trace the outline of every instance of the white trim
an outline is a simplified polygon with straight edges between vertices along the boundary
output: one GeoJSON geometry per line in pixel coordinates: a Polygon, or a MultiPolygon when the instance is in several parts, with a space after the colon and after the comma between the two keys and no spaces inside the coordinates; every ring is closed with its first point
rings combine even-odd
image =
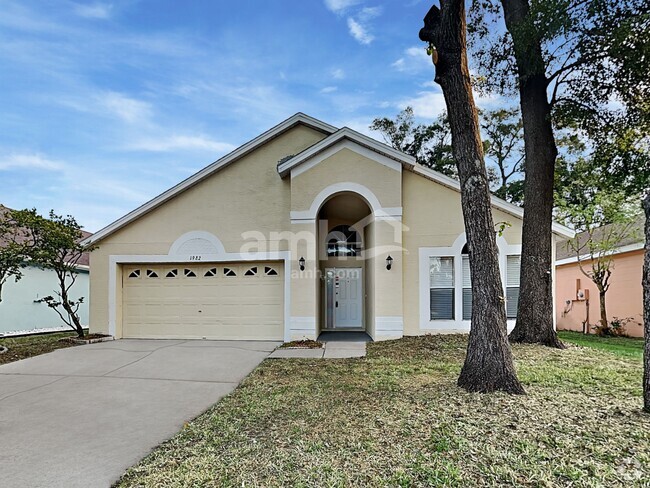
{"type": "Polygon", "coordinates": [[[403,316],[377,316],[375,319],[375,334],[377,335],[381,332],[398,332],[403,333],[403,316]]]}
{"type": "Polygon", "coordinates": [[[320,209],[323,203],[330,197],[338,193],[347,192],[355,193],[363,197],[373,212],[373,214],[382,211],[382,207],[378,199],[370,189],[360,184],[352,182],[339,182],[331,185],[322,190],[314,199],[309,210],[297,211],[291,211],[290,216],[291,220],[316,220],[320,209]]]}
{"type": "MultiPolygon", "coordinates": [[[[611,256],[634,251],[644,249],[645,245],[643,241],[615,248],[611,254],[608,254],[611,256]]],[[[572,257],[566,258],[559,260],[555,261],[555,266],[557,266],[579,262],[577,256],[572,257]]],[[[591,256],[586,254],[580,256],[580,261],[591,261],[591,256]]]]}
{"type": "MultiPolygon", "coordinates": [[[[460,193],[460,185],[459,181],[435,171],[420,165],[416,165],[409,169],[414,173],[424,177],[456,191],[460,193]]],[[[490,195],[492,206],[518,218],[523,219],[524,213],[524,209],[497,197],[493,195],[490,195]]],[[[552,222],[552,232],[563,237],[572,238],[575,236],[575,231],[567,227],[556,222],[552,222]]]]}
{"type": "Polygon", "coordinates": [[[213,234],[205,231],[192,231],[184,234],[174,241],[168,253],[170,255],[179,256],[179,250],[186,242],[197,239],[205,240],[212,244],[216,250],[216,254],[225,254],[225,249],[221,241],[213,234]]]}
{"type": "Polygon", "coordinates": [[[157,207],[218,171],[295,126],[301,124],[323,132],[329,135],[337,131],[337,128],[302,113],[298,113],[284,121],[248,142],[166,191],[90,236],[81,242],[85,245],[97,242],[157,207]]]}
{"type": "MultiPolygon", "coordinates": [[[[283,178],[291,172],[293,174],[296,167],[341,141],[347,139],[358,145],[364,146],[372,151],[376,154],[369,157],[380,162],[378,156],[382,155],[406,166],[411,168],[415,163],[415,158],[378,141],[362,134],[347,127],[344,127],[295,156],[285,161],[278,165],[278,172],[283,178]]],[[[354,145],[346,146],[352,148],[354,145]]],[[[329,156],[324,156],[321,160],[327,157],[329,156]]]]}
{"type": "Polygon", "coordinates": [[[290,316],[290,336],[284,341],[297,340],[296,337],[316,337],[316,317],[312,316],[290,316]]]}
{"type": "Polygon", "coordinates": [[[284,341],[290,340],[290,329],[291,319],[290,314],[291,292],[291,251],[278,251],[276,252],[241,253],[206,254],[200,256],[199,260],[184,259],[178,256],[168,255],[109,255],[109,295],[108,300],[109,312],[109,335],[116,336],[116,316],[117,304],[116,300],[117,290],[118,265],[133,263],[190,263],[195,264],[203,262],[234,262],[257,261],[284,261],[284,341]]]}
{"type": "MultiPolygon", "coordinates": [[[[420,329],[424,331],[438,331],[469,330],[471,321],[463,320],[462,301],[462,250],[466,242],[466,235],[463,231],[450,247],[419,247],[419,278],[418,285],[420,329]],[[429,257],[454,257],[454,320],[430,320],[429,273],[429,257]]],[[[500,235],[497,239],[497,243],[500,274],[505,297],[506,287],[506,261],[508,255],[521,255],[521,245],[511,245],[500,235]]],[[[514,320],[508,319],[508,327],[514,327],[514,320]]]]}
{"type": "MultiPolygon", "coordinates": [[[[402,221],[402,207],[385,207],[372,212],[375,221],[402,221]]],[[[313,224],[316,222],[316,218],[308,217],[304,217],[307,215],[312,215],[307,211],[291,211],[291,224],[313,224]]]]}
{"type": "Polygon", "coordinates": [[[347,139],[337,141],[326,149],[314,154],[314,156],[303,160],[304,162],[293,167],[290,173],[292,179],[308,171],[330,157],[344,149],[347,149],[369,159],[401,173],[402,167],[400,163],[381,154],[367,148],[347,139]]]}

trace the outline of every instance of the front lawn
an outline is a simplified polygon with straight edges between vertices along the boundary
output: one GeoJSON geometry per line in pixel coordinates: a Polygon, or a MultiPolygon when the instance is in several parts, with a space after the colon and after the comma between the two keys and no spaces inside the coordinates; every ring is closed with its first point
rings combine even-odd
{"type": "Polygon", "coordinates": [[[633,356],[619,356],[606,351],[571,346],[564,352],[535,346],[514,346],[517,369],[529,395],[521,396],[468,394],[454,386],[465,352],[466,336],[415,336],[401,340],[369,344],[367,358],[337,360],[267,359],[233,393],[207,411],[124,475],[118,486],[247,486],[581,486],[646,486],[650,477],[650,415],[641,413],[641,360],[633,356]]]}
{"type": "Polygon", "coordinates": [[[77,337],[75,332],[66,333],[42,334],[11,338],[0,338],[0,346],[4,346],[9,349],[7,353],[0,354],[0,364],[3,364],[50,352],[61,348],[70,347],[75,344],[67,341],[60,341],[60,339],[72,337],[77,337]]]}
{"type": "Polygon", "coordinates": [[[558,334],[561,340],[581,346],[604,350],[611,352],[618,355],[636,357],[640,359],[643,357],[644,344],[643,339],[637,338],[615,337],[599,337],[592,334],[586,335],[579,332],[565,331],[559,331],[558,334]]]}

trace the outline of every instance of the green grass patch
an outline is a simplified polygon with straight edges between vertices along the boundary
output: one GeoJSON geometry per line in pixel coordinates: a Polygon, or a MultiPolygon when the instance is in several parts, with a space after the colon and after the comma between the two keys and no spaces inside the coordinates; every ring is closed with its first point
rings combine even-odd
{"type": "Polygon", "coordinates": [[[362,486],[410,487],[414,486],[621,487],[646,486],[650,475],[650,416],[641,412],[641,360],[635,356],[573,346],[563,351],[528,345],[513,346],[518,373],[528,394],[524,396],[470,394],[456,387],[456,380],[465,355],[466,337],[461,335],[412,337],[369,345],[367,358],[334,360],[285,359],[264,361],[233,393],[191,422],[182,431],[125,473],[117,486],[302,487],[320,486],[335,487],[362,486]]]}
{"type": "Polygon", "coordinates": [[[53,351],[57,349],[69,347],[75,345],[66,341],[61,341],[61,339],[76,337],[76,333],[73,332],[69,333],[60,333],[33,335],[11,338],[0,338],[0,346],[4,346],[8,348],[8,352],[0,354],[0,364],[3,364],[35,356],[53,351]]]}
{"type": "Polygon", "coordinates": [[[565,331],[559,331],[557,335],[564,341],[584,347],[608,351],[617,355],[642,358],[644,345],[643,339],[638,338],[616,337],[600,337],[592,334],[586,335],[579,332],[565,331]]]}

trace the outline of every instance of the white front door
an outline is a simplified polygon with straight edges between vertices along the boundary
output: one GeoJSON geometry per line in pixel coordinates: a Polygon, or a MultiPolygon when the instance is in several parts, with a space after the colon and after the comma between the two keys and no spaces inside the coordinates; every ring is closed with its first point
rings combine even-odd
{"type": "Polygon", "coordinates": [[[327,271],[334,271],[334,319],[332,324],[334,328],[363,328],[362,305],[363,305],[362,284],[362,268],[335,268],[327,271]]]}

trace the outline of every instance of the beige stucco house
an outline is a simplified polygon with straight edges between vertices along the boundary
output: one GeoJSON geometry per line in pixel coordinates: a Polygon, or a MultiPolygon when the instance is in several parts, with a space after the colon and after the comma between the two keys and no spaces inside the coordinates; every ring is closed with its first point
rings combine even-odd
{"type": "MultiPolygon", "coordinates": [[[[458,181],[416,164],[414,158],[350,129],[336,127],[299,113],[264,133],[95,234],[90,240],[100,246],[92,254],[90,330],[130,338],[185,338],[287,340],[316,337],[324,330],[365,331],[375,340],[438,332],[469,331],[471,307],[471,292],[458,181]]],[[[514,325],[518,292],[521,223],[522,209],[493,197],[494,220],[511,224],[497,240],[510,326],[514,325]]],[[[572,236],[568,229],[554,224],[555,236],[572,236]]]]}

